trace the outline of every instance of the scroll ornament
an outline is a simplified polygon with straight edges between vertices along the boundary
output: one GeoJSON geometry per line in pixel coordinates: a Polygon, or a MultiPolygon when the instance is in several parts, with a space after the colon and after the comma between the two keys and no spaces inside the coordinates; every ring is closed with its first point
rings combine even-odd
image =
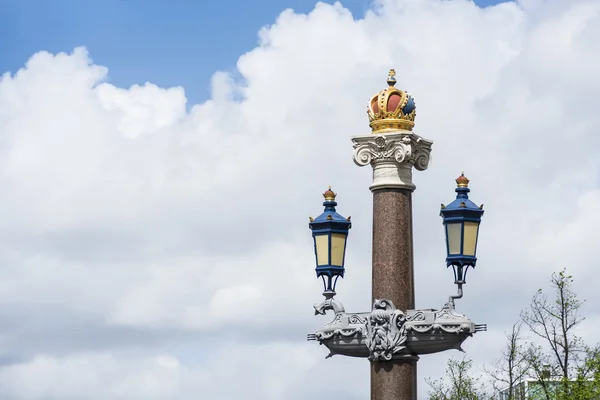
{"type": "Polygon", "coordinates": [[[400,164],[406,163],[421,171],[427,169],[430,163],[432,142],[412,133],[401,132],[384,135],[376,135],[358,136],[353,138],[353,145],[354,149],[353,158],[355,163],[360,166],[365,166],[369,164],[375,164],[383,162],[392,162],[400,164]]]}

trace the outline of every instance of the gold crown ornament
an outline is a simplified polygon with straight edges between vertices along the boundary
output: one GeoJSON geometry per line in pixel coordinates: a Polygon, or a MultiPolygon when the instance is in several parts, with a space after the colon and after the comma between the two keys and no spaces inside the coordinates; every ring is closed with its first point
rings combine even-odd
{"type": "Polygon", "coordinates": [[[323,193],[323,194],[325,201],[335,201],[336,195],[331,189],[331,186],[329,186],[328,190],[323,193]]]}
{"type": "Polygon", "coordinates": [[[463,171],[460,176],[456,179],[457,187],[462,188],[467,188],[470,181],[469,180],[467,177],[466,178],[463,171]]]}
{"type": "Polygon", "coordinates": [[[387,78],[388,87],[372,97],[368,106],[368,114],[371,128],[373,134],[402,130],[406,130],[411,131],[414,126],[414,122],[416,114],[416,108],[414,100],[407,92],[400,89],[395,88],[396,81],[395,77],[396,73],[394,69],[391,69],[387,78]]]}

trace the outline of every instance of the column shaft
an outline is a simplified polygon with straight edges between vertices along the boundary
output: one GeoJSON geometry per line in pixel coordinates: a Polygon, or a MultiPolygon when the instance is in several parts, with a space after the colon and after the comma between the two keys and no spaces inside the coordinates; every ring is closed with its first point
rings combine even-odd
{"type": "Polygon", "coordinates": [[[373,191],[373,222],[372,263],[372,301],[383,298],[391,300],[396,307],[401,310],[414,309],[413,247],[412,224],[412,194],[410,190],[404,189],[382,189],[373,191]]]}
{"type": "MultiPolygon", "coordinates": [[[[372,293],[373,301],[377,299],[390,299],[399,310],[414,309],[413,248],[412,223],[412,194],[410,189],[380,189],[373,191],[373,246],[372,293]]],[[[388,362],[372,362],[371,367],[371,400],[417,400],[417,362],[413,360],[388,362]]]]}
{"type": "Polygon", "coordinates": [[[381,363],[371,363],[371,400],[417,400],[417,360],[408,360],[406,361],[393,361],[381,363]]]}

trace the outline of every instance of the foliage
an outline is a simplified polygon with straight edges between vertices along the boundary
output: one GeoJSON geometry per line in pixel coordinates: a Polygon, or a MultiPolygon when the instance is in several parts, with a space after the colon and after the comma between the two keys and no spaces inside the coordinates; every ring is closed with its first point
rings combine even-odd
{"type": "MultiPolygon", "coordinates": [[[[571,387],[570,388],[569,398],[575,400],[591,400],[600,399],[600,347],[594,348],[587,348],[584,363],[579,369],[576,378],[572,381],[568,383],[571,387]]],[[[568,397],[564,396],[562,397],[565,399],[568,397]]]]}
{"type": "MultiPolygon", "coordinates": [[[[530,306],[521,313],[521,320],[513,325],[511,331],[505,333],[506,342],[500,353],[500,357],[484,370],[491,379],[494,392],[505,389],[505,400],[600,400],[600,346],[590,348],[575,332],[585,318],[579,313],[584,302],[579,299],[573,288],[573,277],[563,270],[558,273],[553,273],[551,277],[551,297],[540,288],[533,297],[530,306]],[[542,345],[524,342],[528,333],[541,340],[542,345]]],[[[448,363],[445,380],[426,381],[431,387],[430,400],[478,400],[491,398],[486,392],[485,388],[471,374],[472,360],[459,361],[451,359],[448,363]]]]}
{"type": "Polygon", "coordinates": [[[494,361],[491,367],[483,369],[492,379],[492,385],[495,392],[506,388],[508,389],[507,400],[522,400],[526,398],[526,394],[523,386],[517,385],[525,379],[528,375],[529,369],[529,365],[522,342],[523,338],[522,327],[522,322],[516,322],[509,333],[505,333],[506,343],[500,354],[500,358],[494,361]]]}
{"type": "Polygon", "coordinates": [[[470,375],[470,370],[472,367],[472,360],[457,360],[452,358],[447,362],[446,373],[446,379],[433,381],[429,379],[425,379],[432,389],[429,393],[429,400],[482,400],[491,398],[486,393],[482,384],[477,384],[478,379],[470,375]]]}
{"type": "Polygon", "coordinates": [[[549,346],[553,363],[555,368],[562,378],[569,379],[577,369],[581,354],[586,350],[581,338],[575,335],[574,329],[585,319],[578,314],[583,302],[579,300],[572,288],[573,278],[564,271],[552,275],[551,283],[557,297],[551,302],[540,288],[533,298],[529,309],[521,314],[522,321],[529,327],[531,332],[544,340],[549,346]]]}
{"type": "Polygon", "coordinates": [[[549,349],[547,353],[540,347],[531,345],[525,353],[530,367],[532,377],[538,380],[543,389],[544,397],[548,400],[552,398],[565,399],[573,399],[576,394],[573,392],[575,387],[570,382],[575,379],[585,364],[582,357],[586,353],[586,348],[581,338],[574,333],[576,329],[584,319],[580,314],[580,309],[583,303],[578,298],[572,287],[573,278],[564,271],[552,274],[551,285],[554,292],[554,300],[549,299],[540,288],[535,295],[528,310],[521,313],[521,319],[528,327],[531,333],[543,340],[549,349]]]}

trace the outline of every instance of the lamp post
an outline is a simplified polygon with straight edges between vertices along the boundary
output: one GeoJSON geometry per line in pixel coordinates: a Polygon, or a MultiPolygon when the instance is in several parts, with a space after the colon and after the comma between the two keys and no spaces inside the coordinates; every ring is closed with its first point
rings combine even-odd
{"type": "Polygon", "coordinates": [[[468,197],[470,190],[468,187],[469,181],[464,175],[464,172],[456,180],[457,186],[456,190],[457,196],[455,200],[447,206],[442,203],[440,215],[441,215],[445,229],[447,257],[446,259],[447,267],[452,266],[454,271],[455,283],[458,287],[458,295],[450,297],[450,301],[454,307],[454,299],[462,298],[462,285],[466,283],[466,274],[469,267],[475,267],[477,259],[476,256],[476,251],[479,227],[483,213],[483,204],[480,206],[475,205],[468,197]]]}
{"type": "Polygon", "coordinates": [[[333,308],[335,304],[332,298],[336,295],[335,288],[338,278],[344,276],[344,267],[346,244],[349,231],[351,227],[350,217],[345,218],[336,212],[337,203],[335,201],[336,195],[330,188],[323,195],[325,199],[323,205],[325,208],[323,213],[314,219],[311,216],[309,226],[312,231],[316,260],[316,275],[323,279],[324,290],[323,294],[326,298],[326,303],[316,312],[324,314],[325,308],[329,307],[333,308]]]}
{"type": "Polygon", "coordinates": [[[413,98],[405,91],[395,88],[395,71],[391,70],[387,78],[388,87],[372,97],[367,108],[372,134],[352,137],[354,148],[354,162],[360,166],[372,165],[373,181],[370,188],[373,194],[372,305],[371,312],[347,313],[341,303],[334,298],[336,280],[344,275],[344,256],[350,221],[336,212],[335,194],[330,189],[324,193],[325,212],[310,222],[309,226],[313,233],[318,277],[323,277],[325,301],[314,306],[316,314],[324,314],[329,310],[334,311],[334,319],[313,334],[308,334],[308,340],[315,340],[329,349],[329,358],[335,354],[368,358],[371,363],[371,400],[417,400],[417,363],[420,355],[461,348],[461,343],[474,333],[486,329],[486,325],[477,325],[455,310],[454,299],[462,297],[462,287],[468,266],[474,267],[479,224],[483,211],[468,199],[468,179],[462,175],[457,180],[457,199],[441,210],[447,238],[447,266],[453,266],[458,292],[440,310],[428,309],[415,309],[412,220],[412,193],[415,189],[412,179],[412,169],[425,170],[429,165],[432,142],[413,133],[416,108],[413,98]]]}

